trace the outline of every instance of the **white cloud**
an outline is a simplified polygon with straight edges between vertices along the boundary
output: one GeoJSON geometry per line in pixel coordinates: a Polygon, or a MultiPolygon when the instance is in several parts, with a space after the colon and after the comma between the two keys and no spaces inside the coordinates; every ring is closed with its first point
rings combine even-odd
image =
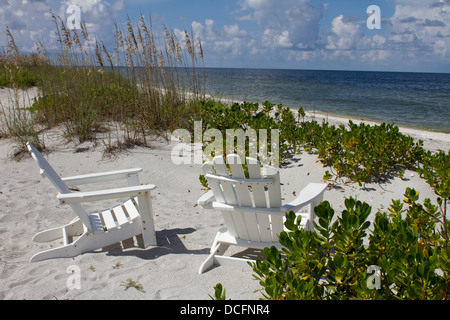
{"type": "Polygon", "coordinates": [[[242,38],[247,36],[248,34],[248,32],[244,30],[241,30],[237,24],[233,24],[235,25],[225,25],[224,28],[225,33],[227,37],[232,38],[242,38]]]}
{"type": "Polygon", "coordinates": [[[350,21],[345,21],[342,14],[332,20],[332,26],[331,30],[333,34],[328,36],[326,48],[332,50],[347,50],[356,49],[360,45],[363,40],[364,34],[360,28],[360,25],[354,23],[350,21]]]}
{"type": "Polygon", "coordinates": [[[388,60],[391,56],[391,52],[387,50],[371,50],[364,53],[362,54],[361,59],[362,62],[378,62],[376,63],[383,62],[387,62],[388,60]]]}
{"type": "Polygon", "coordinates": [[[217,37],[215,29],[215,23],[213,19],[207,19],[205,20],[206,32],[206,39],[209,40],[216,40],[217,37]]]}
{"type": "MultiPolygon", "coordinates": [[[[202,40],[205,40],[205,37],[203,31],[204,27],[200,22],[194,21],[193,21],[191,25],[193,33],[199,38],[202,38],[202,40]]],[[[179,30],[180,32],[182,31],[180,30],[179,30]]]]}
{"type": "Polygon", "coordinates": [[[435,1],[431,0],[425,1],[410,1],[398,0],[395,9],[395,14],[391,17],[392,27],[392,33],[388,40],[391,45],[417,51],[421,54],[431,56],[436,55],[442,57],[446,57],[450,59],[450,37],[442,37],[443,34],[448,34],[450,29],[450,1],[435,1]]]}
{"type": "Polygon", "coordinates": [[[328,51],[323,54],[323,59],[362,62],[370,62],[385,66],[389,63],[406,63],[418,65],[425,61],[431,62],[442,61],[450,61],[450,39],[449,35],[450,25],[450,0],[439,1],[427,0],[415,1],[397,0],[394,9],[394,14],[390,17],[383,16],[382,9],[382,32],[366,31],[365,21],[339,15],[332,20],[331,26],[326,33],[325,47],[328,51]]]}
{"type": "MultiPolygon", "coordinates": [[[[123,0],[118,0],[111,5],[106,0],[67,0],[63,1],[51,0],[2,0],[2,4],[0,7],[0,21],[2,21],[2,25],[6,25],[10,28],[16,43],[22,52],[28,52],[32,51],[35,41],[40,41],[45,45],[48,50],[59,46],[55,41],[55,26],[51,17],[50,10],[66,24],[69,16],[66,12],[69,5],[76,5],[80,7],[81,11],[81,20],[85,22],[92,39],[98,38],[107,42],[112,39],[113,33],[113,16],[123,8],[123,0]]],[[[0,30],[0,46],[5,45],[6,41],[4,31],[0,30]]]]}
{"type": "Polygon", "coordinates": [[[262,38],[263,44],[269,47],[279,47],[297,49],[312,49],[316,47],[316,42],[319,36],[319,23],[322,16],[321,11],[312,6],[310,0],[286,0],[282,1],[272,0],[244,0],[242,3],[242,10],[250,10],[253,17],[259,26],[263,29],[262,38]]]}
{"type": "Polygon", "coordinates": [[[205,25],[199,22],[195,21],[192,22],[191,27],[195,37],[201,40],[206,43],[208,41],[213,41],[217,39],[217,33],[215,29],[215,23],[213,19],[205,19],[205,25]]]}
{"type": "Polygon", "coordinates": [[[112,12],[117,15],[119,13],[123,10],[124,6],[124,0],[116,0],[111,6],[112,12]]]}
{"type": "Polygon", "coordinates": [[[215,20],[210,19],[205,19],[204,24],[196,21],[192,22],[191,27],[196,38],[202,42],[202,46],[207,55],[209,54],[214,56],[218,55],[223,56],[228,56],[225,54],[229,54],[233,57],[241,55],[244,52],[252,51],[251,46],[255,44],[250,37],[249,33],[245,30],[241,29],[238,24],[228,25],[224,25],[222,30],[216,28],[215,20]]]}
{"type": "MultiPolygon", "coordinates": [[[[425,59],[429,61],[450,61],[450,0],[393,0],[393,16],[386,16],[384,8],[381,6],[382,22],[382,31],[368,30],[366,24],[365,8],[359,13],[363,16],[347,16],[337,13],[330,20],[324,21],[323,14],[324,10],[334,10],[326,2],[320,3],[310,0],[235,0],[238,8],[230,13],[233,18],[219,25],[219,19],[213,16],[202,17],[191,22],[190,26],[197,40],[201,40],[206,58],[211,57],[217,61],[224,59],[253,62],[260,61],[262,65],[266,61],[296,61],[305,63],[309,61],[325,61],[361,62],[372,61],[382,64],[394,61],[403,61],[410,59],[418,64],[425,59]]],[[[80,6],[82,19],[86,24],[93,41],[96,37],[108,44],[114,43],[114,22],[121,18],[131,0],[0,0],[0,22],[9,26],[21,51],[30,51],[33,45],[33,41],[40,40],[50,49],[52,45],[59,46],[55,41],[55,29],[49,12],[49,8],[64,20],[67,16],[66,9],[70,3],[80,6]]],[[[0,30],[0,47],[6,43],[4,28],[0,30]]],[[[173,29],[179,40],[184,40],[184,31],[173,29]]],[[[165,12],[153,12],[153,17],[165,12]]],[[[142,1],[142,7],[149,2],[142,1]]]]}

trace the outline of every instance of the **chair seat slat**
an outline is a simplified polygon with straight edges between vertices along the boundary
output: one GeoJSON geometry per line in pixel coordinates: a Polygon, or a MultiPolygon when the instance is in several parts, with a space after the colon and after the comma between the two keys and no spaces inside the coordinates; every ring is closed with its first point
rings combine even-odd
{"type": "Polygon", "coordinates": [[[132,199],[128,199],[124,204],[124,206],[131,220],[133,221],[139,217],[140,216],[137,208],[132,199]]]}
{"type": "Polygon", "coordinates": [[[113,208],[113,211],[119,225],[120,226],[122,226],[129,223],[128,217],[126,215],[122,207],[123,206],[117,206],[113,208]]]}
{"type": "Polygon", "coordinates": [[[104,222],[104,226],[109,230],[115,229],[117,226],[112,213],[111,210],[106,210],[101,212],[101,216],[104,222]]]}
{"type": "Polygon", "coordinates": [[[92,227],[93,227],[94,233],[101,232],[105,231],[104,230],[104,225],[99,213],[93,213],[89,215],[92,227]]]}

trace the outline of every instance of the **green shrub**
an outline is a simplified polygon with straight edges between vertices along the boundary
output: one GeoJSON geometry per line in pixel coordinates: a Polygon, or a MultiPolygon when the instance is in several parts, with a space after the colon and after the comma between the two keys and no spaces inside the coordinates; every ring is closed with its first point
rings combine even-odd
{"type": "Polygon", "coordinates": [[[17,71],[9,72],[10,71],[3,68],[0,71],[0,87],[11,87],[15,85],[19,88],[27,88],[38,85],[38,77],[36,73],[29,69],[25,69],[17,71]]]}
{"type": "Polygon", "coordinates": [[[447,199],[450,195],[450,151],[447,151],[447,155],[444,151],[440,151],[434,154],[428,151],[424,155],[422,163],[422,167],[417,170],[425,179],[429,185],[433,188],[435,192],[440,198],[439,202],[442,202],[442,199],[447,199]]]}
{"type": "MultiPolygon", "coordinates": [[[[336,178],[345,177],[361,184],[367,182],[387,180],[405,168],[410,169],[416,169],[422,160],[424,152],[422,141],[414,142],[414,138],[401,134],[398,127],[392,124],[384,124],[371,126],[363,123],[358,125],[350,121],[348,130],[343,124],[338,127],[324,123],[320,125],[315,121],[301,123],[305,136],[306,148],[309,152],[316,148],[319,159],[324,165],[332,167],[336,178]]],[[[326,178],[331,179],[330,172],[326,178]]]]}
{"type": "Polygon", "coordinates": [[[314,231],[306,231],[300,228],[300,223],[293,212],[287,213],[285,225],[288,231],[280,234],[280,243],[285,247],[280,251],[273,247],[264,249],[266,260],[252,264],[253,270],[262,287],[261,291],[266,299],[322,299],[327,300],[340,299],[448,299],[450,286],[450,250],[444,212],[440,212],[437,206],[432,205],[430,200],[426,199],[422,205],[418,203],[418,192],[408,188],[405,193],[407,209],[403,209],[403,205],[399,200],[393,201],[388,213],[377,212],[368,240],[364,242],[371,224],[367,219],[372,209],[369,205],[351,198],[345,200],[345,210],[337,218],[333,209],[327,201],[323,202],[314,210],[318,218],[314,231]]]}
{"type": "MultiPolygon", "coordinates": [[[[292,153],[297,153],[304,140],[302,128],[298,126],[295,118],[291,109],[282,105],[277,105],[275,115],[273,113],[275,105],[267,101],[260,106],[258,103],[249,102],[235,103],[228,105],[212,99],[208,99],[199,101],[199,107],[197,112],[190,117],[188,129],[192,130],[194,121],[202,120],[202,133],[211,128],[217,129],[221,131],[223,137],[226,137],[226,129],[241,129],[245,131],[249,129],[255,130],[256,134],[256,138],[259,142],[259,134],[261,129],[267,130],[267,137],[268,147],[272,144],[271,130],[279,130],[279,137],[280,149],[275,151],[279,153],[279,159],[282,161],[286,160],[292,153]]],[[[275,150],[268,150],[274,153],[275,150]]]]}
{"type": "Polygon", "coordinates": [[[226,300],[226,291],[223,287],[221,283],[217,283],[215,287],[214,288],[214,295],[209,295],[211,299],[216,300],[226,300]]]}
{"type": "MultiPolygon", "coordinates": [[[[280,144],[279,157],[282,162],[301,150],[302,146],[307,152],[316,152],[323,165],[332,168],[324,175],[324,180],[347,178],[362,185],[363,183],[385,181],[396,175],[402,175],[405,169],[418,169],[425,155],[422,141],[415,142],[413,138],[400,133],[399,128],[393,124],[367,125],[363,123],[358,125],[349,120],[348,127],[341,125],[337,127],[326,122],[321,124],[316,121],[307,122],[296,119],[291,109],[280,105],[276,106],[266,100],[261,106],[256,103],[245,102],[228,105],[209,99],[200,102],[200,111],[191,116],[190,122],[202,119],[203,131],[212,128],[219,129],[224,137],[227,129],[239,129],[246,130],[250,128],[257,131],[261,129],[278,129],[280,133],[280,144]]],[[[300,108],[299,117],[304,115],[304,111],[300,108]]]]}

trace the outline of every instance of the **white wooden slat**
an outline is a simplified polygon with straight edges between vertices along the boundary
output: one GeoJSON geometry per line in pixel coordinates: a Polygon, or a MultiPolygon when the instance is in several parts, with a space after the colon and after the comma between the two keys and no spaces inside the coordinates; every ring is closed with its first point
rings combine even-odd
{"type": "Polygon", "coordinates": [[[211,207],[218,210],[231,211],[239,211],[246,212],[261,213],[275,215],[280,215],[284,216],[285,208],[266,208],[248,207],[244,207],[232,205],[221,203],[214,201],[211,207]]]}
{"type": "Polygon", "coordinates": [[[257,241],[257,242],[261,241],[259,229],[258,224],[257,215],[254,213],[246,212],[242,212],[244,219],[248,235],[248,239],[247,240],[253,241],[257,241]]]}
{"type": "MultiPolygon", "coordinates": [[[[281,207],[281,195],[280,176],[279,172],[276,168],[272,167],[268,167],[266,170],[267,177],[272,178],[274,183],[267,186],[267,190],[269,206],[271,208],[277,208],[281,207]]],[[[283,230],[283,216],[275,215],[271,215],[270,217],[272,229],[272,241],[278,241],[278,236],[283,230]]]]}
{"type": "Polygon", "coordinates": [[[266,214],[257,214],[258,224],[260,235],[261,241],[266,242],[272,242],[272,236],[271,227],[270,216],[266,214]]]}
{"type": "Polygon", "coordinates": [[[228,211],[221,211],[224,222],[227,227],[229,234],[235,237],[238,237],[238,231],[236,227],[235,222],[232,216],[232,212],[228,211]]]}
{"type": "Polygon", "coordinates": [[[148,193],[138,195],[138,200],[139,208],[141,216],[141,227],[142,235],[144,243],[144,248],[150,245],[156,247],[157,243],[155,231],[151,198],[150,192],[146,192],[148,193]]]}
{"type": "MultiPolygon", "coordinates": [[[[248,185],[246,184],[235,184],[234,186],[236,193],[239,206],[252,206],[248,185]]],[[[232,154],[234,155],[228,155],[227,158],[232,174],[232,178],[241,178],[246,179],[244,172],[240,159],[238,155],[232,154]]]]}
{"type": "MultiPolygon", "coordinates": [[[[62,181],[66,183],[66,185],[77,185],[93,183],[104,182],[115,180],[123,179],[127,178],[128,179],[132,176],[136,176],[143,170],[140,168],[135,168],[133,169],[129,169],[112,171],[96,173],[85,174],[81,175],[62,178],[62,181]]],[[[139,185],[139,183],[135,184],[129,184],[129,186],[135,185],[139,185]]],[[[136,178],[132,178],[134,183],[136,178]]]]}
{"type": "MultiPolygon", "coordinates": [[[[210,187],[213,192],[216,200],[221,203],[227,203],[221,186],[218,180],[211,179],[207,179],[209,188],[210,187]]],[[[227,226],[228,230],[233,236],[237,236],[237,233],[233,218],[232,217],[231,212],[227,211],[223,211],[222,214],[226,226],[227,226]]],[[[205,173],[214,173],[213,167],[211,163],[206,163],[201,167],[205,173]]]]}
{"type": "MultiPolygon", "coordinates": [[[[220,185],[223,192],[223,195],[226,203],[236,205],[238,204],[236,196],[235,191],[232,184],[227,182],[228,181],[220,181],[219,184],[220,185]]],[[[221,156],[220,156],[213,158],[213,164],[217,175],[219,175],[229,177],[229,172],[227,167],[226,164],[221,156]]],[[[212,179],[208,180],[209,181],[212,179]]]]}
{"type": "MultiPolygon", "coordinates": [[[[217,174],[222,174],[228,176],[228,171],[220,156],[213,159],[213,162],[208,162],[202,165],[202,169],[205,174],[217,174]],[[220,165],[220,162],[222,162],[223,166],[220,165]],[[217,168],[217,163],[219,165],[217,168]]],[[[214,194],[216,201],[223,203],[227,203],[225,195],[221,185],[218,180],[212,179],[208,179],[208,184],[214,194]]],[[[224,221],[229,233],[234,236],[238,236],[238,233],[231,212],[223,211],[222,214],[224,221]]]]}
{"type": "MultiPolygon", "coordinates": [[[[246,239],[248,239],[247,230],[246,232],[245,222],[243,218],[242,213],[233,211],[227,213],[232,215],[231,216],[233,220],[236,232],[238,237],[246,239]]],[[[227,181],[223,181],[221,184],[222,188],[224,191],[225,199],[227,204],[232,204],[237,205],[237,199],[236,197],[234,188],[232,183],[227,181]]]]}
{"type": "Polygon", "coordinates": [[[127,198],[146,193],[156,188],[156,186],[152,185],[139,185],[141,186],[123,187],[110,189],[90,191],[79,192],[67,194],[58,194],[57,197],[61,204],[73,204],[85,202],[90,202],[104,200],[114,199],[127,198]]]}
{"type": "Polygon", "coordinates": [[[69,244],[69,239],[67,231],[65,227],[62,228],[63,238],[63,245],[65,246],[69,244]]]}
{"type": "Polygon", "coordinates": [[[90,219],[92,227],[94,232],[103,232],[104,230],[104,228],[102,220],[99,213],[92,213],[88,216],[90,216],[90,219]]]}
{"type": "Polygon", "coordinates": [[[106,210],[101,212],[101,216],[106,227],[108,231],[109,230],[115,229],[117,226],[112,214],[113,213],[109,210],[106,210]]]}
{"type": "MultiPolygon", "coordinates": [[[[225,198],[221,187],[219,181],[212,179],[207,179],[209,188],[211,188],[212,191],[216,200],[221,203],[226,203],[225,198]]],[[[223,212],[222,215],[224,221],[228,228],[229,232],[235,236],[238,235],[234,226],[234,222],[229,212],[223,212]]],[[[210,174],[215,175],[216,173],[214,169],[213,162],[209,161],[202,164],[202,170],[205,175],[210,174]]]]}
{"type": "Polygon", "coordinates": [[[231,212],[231,215],[234,222],[235,228],[237,233],[237,237],[242,238],[240,239],[250,240],[250,237],[247,231],[246,222],[242,213],[243,212],[231,212]]]}
{"type": "MultiPolygon", "coordinates": [[[[246,240],[255,241],[260,241],[258,225],[255,213],[245,212],[237,212],[232,215],[236,224],[238,219],[245,227],[246,231],[245,236],[243,235],[240,237],[246,240]]],[[[252,203],[248,184],[235,184],[234,187],[236,191],[237,199],[240,206],[252,207],[252,203]]],[[[234,154],[227,156],[227,162],[229,163],[233,178],[246,178],[244,172],[242,165],[240,162],[240,157],[234,154]]]]}
{"type": "MultiPolygon", "coordinates": [[[[260,237],[260,241],[267,242],[272,242],[272,238],[270,216],[267,214],[256,214],[256,219],[257,219],[260,237]]],[[[252,185],[253,198],[255,203],[255,207],[267,208],[267,204],[266,199],[264,187],[263,185],[252,185]]],[[[248,168],[250,178],[254,178],[257,179],[261,178],[261,168],[259,162],[255,163],[247,158],[248,168]]]]}
{"type": "Polygon", "coordinates": [[[212,163],[216,172],[217,175],[225,176],[229,176],[229,174],[228,169],[225,162],[224,161],[222,156],[216,156],[212,161],[212,163]]]}
{"type": "Polygon", "coordinates": [[[217,180],[220,182],[227,181],[237,185],[252,184],[260,184],[265,185],[265,186],[273,183],[273,179],[269,178],[254,179],[246,178],[239,178],[224,176],[220,176],[213,174],[206,174],[206,178],[210,179],[217,180]]]}
{"type": "Polygon", "coordinates": [[[41,175],[47,177],[60,193],[65,194],[71,192],[65,183],[64,183],[59,175],[35,147],[29,143],[27,143],[28,150],[31,152],[32,156],[38,164],[41,170],[41,175]]]}
{"type": "MultiPolygon", "coordinates": [[[[67,186],[62,180],[61,178],[47,161],[37,149],[31,144],[27,142],[27,147],[31,153],[33,158],[38,164],[40,168],[42,176],[46,176],[61,194],[70,194],[71,192],[67,186]]],[[[84,209],[79,203],[75,203],[70,205],[71,207],[76,213],[86,227],[90,232],[93,232],[95,228],[91,224],[90,218],[88,214],[84,209]]]]}
{"type": "Polygon", "coordinates": [[[127,212],[129,217],[130,217],[131,221],[133,221],[139,217],[140,215],[132,199],[128,199],[124,204],[124,206],[127,212]]]}
{"type": "MultiPolygon", "coordinates": [[[[220,202],[224,203],[225,199],[221,188],[219,184],[219,181],[211,179],[207,179],[208,183],[208,185],[211,189],[212,190],[217,201],[220,202]]],[[[210,174],[215,174],[212,163],[211,162],[207,162],[202,165],[202,169],[205,174],[205,175],[210,174]]]]}
{"type": "MultiPolygon", "coordinates": [[[[267,207],[265,194],[264,190],[264,186],[260,184],[256,184],[258,185],[252,185],[252,190],[253,198],[255,203],[255,207],[267,207]]],[[[255,163],[251,163],[248,159],[250,158],[247,158],[249,177],[253,179],[260,179],[261,177],[261,169],[260,164],[259,162],[255,163]]]]}
{"type": "Polygon", "coordinates": [[[270,208],[281,207],[281,197],[280,176],[279,172],[276,168],[272,167],[268,167],[270,168],[266,168],[266,170],[267,178],[271,178],[273,179],[273,183],[269,185],[267,185],[268,195],[269,204],[270,208]]]}
{"type": "Polygon", "coordinates": [[[272,215],[270,216],[272,228],[272,241],[279,241],[279,235],[284,229],[284,220],[282,216],[276,215],[272,215]]]}
{"type": "Polygon", "coordinates": [[[113,208],[113,211],[119,225],[120,226],[122,226],[129,223],[129,221],[121,205],[113,208]]]}
{"type": "Polygon", "coordinates": [[[238,205],[238,201],[233,183],[228,181],[223,181],[219,183],[222,189],[226,204],[238,205]]]}

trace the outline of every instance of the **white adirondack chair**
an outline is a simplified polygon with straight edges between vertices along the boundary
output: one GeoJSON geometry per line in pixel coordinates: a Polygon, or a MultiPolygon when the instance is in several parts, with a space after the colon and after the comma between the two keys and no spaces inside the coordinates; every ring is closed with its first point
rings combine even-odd
{"type": "Polygon", "coordinates": [[[227,156],[227,162],[230,166],[231,176],[222,156],[215,157],[212,161],[204,163],[202,168],[211,190],[198,199],[198,204],[207,209],[215,209],[221,211],[227,230],[223,232],[218,232],[213,242],[210,254],[200,267],[199,273],[203,273],[215,264],[245,266],[250,259],[227,256],[223,255],[230,245],[261,249],[272,246],[281,247],[277,236],[284,230],[284,220],[285,212],[292,210],[302,216],[301,224],[306,230],[313,230],[314,207],[322,201],[327,184],[317,183],[309,183],[294,200],[282,206],[279,170],[275,167],[267,166],[262,168],[257,160],[247,157],[249,179],[245,177],[243,168],[239,156],[232,154],[227,156]],[[306,207],[309,211],[298,213],[299,209],[306,207]]]}
{"type": "Polygon", "coordinates": [[[140,185],[138,175],[142,170],[141,168],[75,176],[64,178],[60,177],[36,148],[27,142],[27,146],[40,168],[40,175],[48,178],[58,191],[57,199],[63,204],[69,204],[78,216],[68,224],[38,233],[34,236],[33,241],[38,242],[47,242],[63,238],[63,246],[36,253],[29,262],[35,262],[54,258],[73,257],[83,253],[106,247],[137,235],[142,234],[144,247],[157,245],[154,227],[150,191],[157,187],[153,185],[140,185]],[[68,186],[116,180],[118,179],[127,179],[128,187],[94,191],[78,192],[71,192],[68,186]],[[129,198],[125,202],[111,209],[93,213],[88,213],[80,203],[120,198],[129,198]]]}

